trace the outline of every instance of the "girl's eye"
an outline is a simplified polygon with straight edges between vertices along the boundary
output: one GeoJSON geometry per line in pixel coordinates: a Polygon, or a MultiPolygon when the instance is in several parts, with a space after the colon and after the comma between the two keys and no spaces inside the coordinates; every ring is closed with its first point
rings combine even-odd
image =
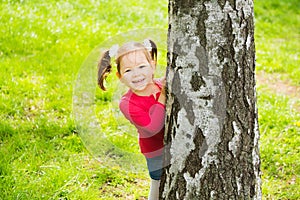
{"type": "Polygon", "coordinates": [[[138,67],[141,69],[147,67],[144,65],[138,67]]]}
{"type": "Polygon", "coordinates": [[[123,72],[126,73],[127,73],[131,71],[130,69],[127,69],[123,72]]]}

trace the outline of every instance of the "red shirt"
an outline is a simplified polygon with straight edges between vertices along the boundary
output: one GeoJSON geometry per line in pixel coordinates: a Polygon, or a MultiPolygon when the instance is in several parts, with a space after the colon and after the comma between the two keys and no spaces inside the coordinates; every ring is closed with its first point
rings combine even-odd
{"type": "MultiPolygon", "coordinates": [[[[128,120],[136,127],[139,134],[139,144],[141,152],[148,158],[150,158],[161,155],[163,149],[164,127],[165,107],[166,106],[157,101],[160,95],[160,92],[155,95],[157,96],[152,95],[148,96],[138,96],[130,90],[121,98],[119,106],[121,111],[128,120]]],[[[161,88],[160,83],[156,83],[159,88],[161,88]]]]}

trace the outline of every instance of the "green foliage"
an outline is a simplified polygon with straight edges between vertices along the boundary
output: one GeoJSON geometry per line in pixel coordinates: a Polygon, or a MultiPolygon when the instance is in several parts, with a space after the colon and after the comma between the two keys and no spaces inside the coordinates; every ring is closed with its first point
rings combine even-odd
{"type": "MultiPolygon", "coordinates": [[[[151,0],[126,1],[114,0],[88,1],[78,0],[50,1],[2,0],[0,4],[0,171],[0,199],[138,199],[147,195],[148,185],[147,171],[129,172],[106,162],[105,158],[92,157],[86,150],[78,134],[79,131],[72,119],[72,90],[79,68],[92,49],[110,37],[129,30],[150,27],[167,29],[167,1],[151,0]]],[[[295,199],[299,198],[299,138],[299,114],[289,106],[291,99],[275,95],[259,86],[259,116],[261,135],[261,149],[264,197],[272,199],[295,199]]],[[[295,0],[266,0],[255,2],[256,28],[257,68],[271,73],[276,72],[281,74],[283,78],[291,79],[295,85],[299,85],[299,2],[295,0]]],[[[123,119],[113,120],[116,116],[106,108],[113,99],[113,92],[102,93],[97,89],[95,99],[98,106],[95,111],[101,124],[101,129],[108,133],[108,139],[119,148],[132,153],[138,152],[134,129],[123,119]]]]}

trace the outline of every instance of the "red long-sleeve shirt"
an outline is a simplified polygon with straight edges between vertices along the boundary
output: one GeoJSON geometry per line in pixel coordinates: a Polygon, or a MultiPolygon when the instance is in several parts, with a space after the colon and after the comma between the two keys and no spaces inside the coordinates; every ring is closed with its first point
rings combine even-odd
{"type": "MultiPolygon", "coordinates": [[[[119,105],[121,111],[128,120],[136,127],[139,134],[139,144],[141,152],[148,158],[151,158],[162,154],[163,148],[164,126],[165,109],[165,105],[161,104],[158,100],[160,92],[155,95],[157,96],[152,95],[148,96],[138,96],[130,90],[121,98],[119,105]]],[[[156,84],[161,88],[161,85],[158,81],[156,84]]]]}

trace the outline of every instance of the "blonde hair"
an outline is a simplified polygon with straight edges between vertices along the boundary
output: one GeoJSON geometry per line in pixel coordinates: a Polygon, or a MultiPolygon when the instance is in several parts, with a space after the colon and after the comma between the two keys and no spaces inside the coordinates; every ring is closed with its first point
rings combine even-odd
{"type": "MultiPolygon", "coordinates": [[[[149,51],[143,44],[136,42],[130,42],[126,43],[118,49],[115,61],[116,61],[117,69],[118,73],[120,73],[120,63],[123,56],[136,51],[141,51],[145,54],[146,58],[149,62],[154,61],[152,60],[157,61],[157,47],[155,43],[151,40],[149,40],[151,46],[149,51]]],[[[99,61],[98,66],[98,85],[102,90],[106,91],[106,89],[104,85],[104,81],[108,75],[109,75],[112,70],[110,50],[106,50],[102,55],[99,61]]]]}

